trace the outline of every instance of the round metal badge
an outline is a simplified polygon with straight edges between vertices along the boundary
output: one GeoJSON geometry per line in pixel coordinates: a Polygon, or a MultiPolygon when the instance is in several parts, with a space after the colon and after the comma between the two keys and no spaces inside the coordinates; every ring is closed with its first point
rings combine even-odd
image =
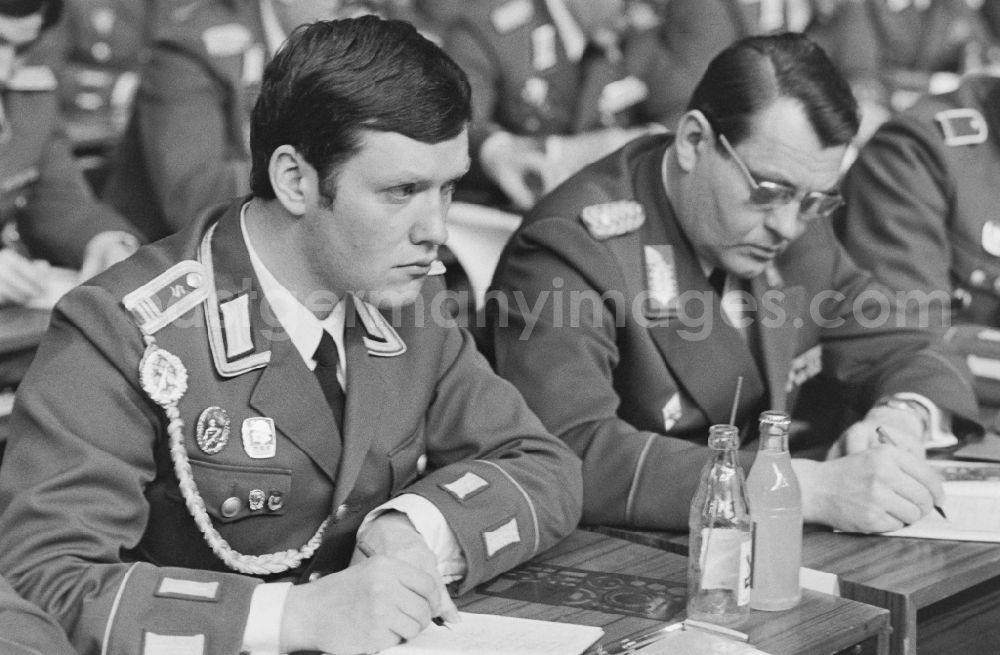
{"type": "Polygon", "coordinates": [[[212,406],[205,409],[200,415],[196,427],[196,442],[199,448],[206,454],[215,454],[219,452],[227,445],[230,434],[230,418],[225,410],[217,406],[212,406]]]}
{"type": "Polygon", "coordinates": [[[143,389],[153,401],[164,407],[173,406],[182,398],[187,389],[187,371],[179,358],[171,353],[155,345],[148,345],[139,365],[140,383],[143,389]]]}

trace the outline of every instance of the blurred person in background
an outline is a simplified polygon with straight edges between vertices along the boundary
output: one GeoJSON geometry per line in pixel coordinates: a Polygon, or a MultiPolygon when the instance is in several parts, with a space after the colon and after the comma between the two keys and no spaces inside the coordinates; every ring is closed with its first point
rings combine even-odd
{"type": "Polygon", "coordinates": [[[530,208],[536,199],[582,166],[656,126],[646,125],[658,118],[644,109],[651,85],[658,84],[655,50],[660,46],[654,40],[636,39],[628,26],[624,0],[476,0],[461,10],[445,33],[444,48],[468,73],[473,90],[474,116],[470,134],[473,168],[458,189],[457,200],[503,207],[519,212],[530,208]]]}
{"type": "Polygon", "coordinates": [[[249,112],[257,96],[263,69],[294,27],[318,20],[352,16],[378,11],[384,3],[343,0],[196,0],[165,4],[152,41],[149,61],[144,68],[128,125],[113,159],[102,197],[120,210],[149,241],[175,232],[211,205],[249,192],[249,112]]]}
{"type": "Polygon", "coordinates": [[[957,90],[944,94],[928,95],[884,125],[864,148],[844,179],[845,209],[837,227],[844,244],[855,260],[895,290],[924,296],[932,302],[927,316],[933,328],[947,329],[946,336],[962,350],[974,375],[979,402],[993,415],[1000,406],[1000,221],[997,217],[1000,192],[1000,78],[987,75],[967,76],[957,90]]]}
{"type": "Polygon", "coordinates": [[[5,89],[0,104],[0,303],[51,305],[59,291],[81,279],[85,279],[133,253],[140,241],[129,223],[107,205],[97,202],[72,154],[60,115],[57,78],[51,66],[37,61],[33,48],[44,31],[56,22],[62,9],[60,0],[15,0],[0,2],[0,85],[5,89]],[[56,276],[52,265],[71,270],[56,276]]]}

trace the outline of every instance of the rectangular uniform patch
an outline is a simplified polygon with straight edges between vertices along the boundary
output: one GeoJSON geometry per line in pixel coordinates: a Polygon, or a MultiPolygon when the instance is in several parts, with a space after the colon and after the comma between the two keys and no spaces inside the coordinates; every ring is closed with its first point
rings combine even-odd
{"type": "Polygon", "coordinates": [[[187,636],[173,635],[162,635],[151,632],[145,631],[143,637],[143,646],[142,655],[204,655],[205,649],[205,634],[187,636]]]}
{"type": "Polygon", "coordinates": [[[487,558],[491,558],[496,554],[505,548],[516,543],[520,543],[521,539],[516,518],[513,518],[493,530],[483,532],[483,537],[485,545],[487,558]]]}
{"type": "Polygon", "coordinates": [[[250,327],[249,304],[249,296],[244,293],[219,304],[220,313],[222,314],[225,345],[226,345],[226,358],[231,361],[254,350],[253,340],[250,327]]]}
{"type": "Polygon", "coordinates": [[[218,581],[210,582],[202,582],[165,577],[161,581],[160,585],[155,595],[159,597],[170,597],[204,601],[217,601],[219,585],[218,581]]]}
{"type": "Polygon", "coordinates": [[[448,484],[440,484],[441,488],[453,495],[458,500],[462,502],[489,487],[489,483],[479,476],[470,472],[466,472],[463,476],[448,484]]]}

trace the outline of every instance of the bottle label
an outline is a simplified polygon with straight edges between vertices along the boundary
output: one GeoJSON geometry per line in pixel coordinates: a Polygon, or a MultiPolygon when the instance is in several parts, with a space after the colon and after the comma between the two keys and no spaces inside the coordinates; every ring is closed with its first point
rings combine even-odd
{"type": "Polygon", "coordinates": [[[701,589],[705,590],[710,589],[727,589],[737,592],[738,604],[743,605],[749,602],[752,547],[750,534],[744,531],[720,528],[703,528],[702,533],[701,565],[702,573],[701,589]]]}
{"type": "Polygon", "coordinates": [[[738,595],[738,604],[741,606],[749,604],[752,584],[752,573],[753,541],[749,534],[742,533],[744,538],[741,543],[740,554],[740,562],[739,577],[740,585],[738,595]]]}

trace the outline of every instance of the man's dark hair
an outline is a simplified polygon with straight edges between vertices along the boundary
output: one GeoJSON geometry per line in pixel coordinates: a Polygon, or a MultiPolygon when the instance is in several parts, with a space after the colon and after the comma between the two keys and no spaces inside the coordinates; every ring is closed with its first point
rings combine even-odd
{"type": "Polygon", "coordinates": [[[711,62],[692,95],[688,109],[701,111],[715,130],[723,134],[735,145],[751,135],[753,117],[780,97],[794,98],[801,103],[812,126],[824,147],[832,147],[849,143],[857,133],[860,122],[857,101],[848,85],[820,46],[798,32],[749,37],[737,41],[718,54],[711,62]]]}
{"type": "Polygon", "coordinates": [[[260,94],[252,112],[250,139],[252,163],[251,188],[253,195],[267,200],[276,197],[268,176],[269,159],[276,148],[286,144],[295,148],[318,172],[322,181],[330,181],[339,167],[361,149],[361,130],[395,132],[430,145],[458,136],[471,119],[471,91],[465,74],[439,47],[420,35],[410,23],[365,16],[354,19],[323,21],[297,28],[265,69],[260,94]]]}

